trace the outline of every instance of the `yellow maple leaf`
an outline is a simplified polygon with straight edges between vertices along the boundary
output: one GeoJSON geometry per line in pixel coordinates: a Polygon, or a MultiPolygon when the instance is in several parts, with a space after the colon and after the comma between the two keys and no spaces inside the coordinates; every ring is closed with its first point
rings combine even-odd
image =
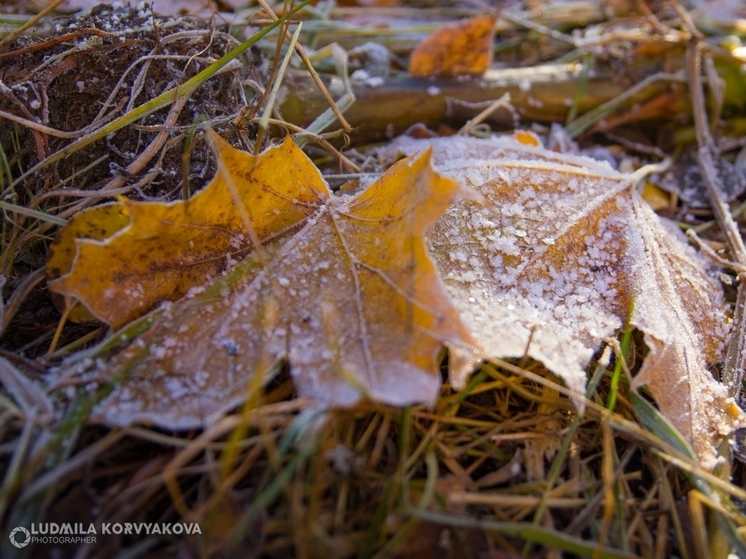
{"type": "Polygon", "coordinates": [[[454,351],[463,360],[451,371],[453,384],[460,387],[480,359],[530,356],[542,362],[580,396],[584,393],[587,364],[603,339],[617,334],[633,307],[632,324],[643,332],[649,351],[641,370],[634,380],[634,388],[647,384],[663,413],[690,442],[704,467],[715,465],[717,439],[746,424],[746,418],[710,372],[708,365],[722,358],[722,349],[729,330],[721,285],[708,274],[706,264],[688,245],[678,229],[665,226],[634,189],[636,177],[613,170],[608,164],[584,157],[554,153],[521,136],[483,140],[459,137],[425,140],[402,138],[380,152],[386,158],[432,148],[434,165],[444,174],[478,190],[487,202],[457,201],[433,227],[430,234],[432,256],[461,317],[482,349],[475,356],[454,351]]]}
{"type": "MultiPolygon", "coordinates": [[[[72,271],[52,284],[56,290],[81,298],[89,308],[100,309],[132,286],[117,282],[121,274],[141,283],[151,263],[139,274],[130,253],[149,254],[140,244],[153,237],[149,246],[169,262],[165,277],[183,278],[177,264],[185,259],[189,267],[220,256],[200,245],[214,243],[211,236],[199,237],[204,230],[215,231],[221,247],[233,247],[229,239],[247,235],[246,225],[219,189],[225,181],[232,181],[239,190],[256,236],[262,240],[262,249],[245,252],[243,260],[205,286],[166,306],[156,325],[108,362],[100,364],[103,377],[127,380],[94,412],[94,416],[113,425],[147,420],[172,429],[207,424],[247,397],[249,381],[285,357],[300,395],[331,405],[352,405],[364,397],[395,404],[435,401],[441,384],[436,359],[443,342],[473,344],[454,310],[426,250],[423,238],[424,229],[440,216],[461,187],[431,170],[428,153],[399,163],[365,191],[352,199],[333,196],[313,164],[289,141],[254,158],[218,141],[220,166],[228,169],[193,202],[170,204],[125,204],[132,222],[107,241],[80,240],[72,271]],[[104,259],[120,272],[112,273],[98,269],[104,259]],[[159,230],[171,240],[164,245],[159,230]]],[[[159,280],[153,284],[159,294],[172,292],[159,280]]],[[[118,313],[116,323],[129,314],[118,313]]],[[[138,294],[151,288],[136,287],[138,294]]],[[[147,262],[160,262],[154,255],[147,262]]]]}

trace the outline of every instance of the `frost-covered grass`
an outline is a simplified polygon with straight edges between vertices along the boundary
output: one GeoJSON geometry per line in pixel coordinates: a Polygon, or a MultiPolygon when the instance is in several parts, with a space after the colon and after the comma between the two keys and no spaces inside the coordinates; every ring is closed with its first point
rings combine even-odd
{"type": "MultiPolygon", "coordinates": [[[[367,402],[351,410],[325,411],[296,396],[290,374],[279,365],[266,387],[255,386],[246,404],[203,431],[173,432],[147,427],[109,428],[88,424],[89,411],[117,384],[83,385],[74,378],[51,385],[47,372],[65,356],[81,355],[99,342],[93,360],[115,350],[122,339],[107,338],[104,327],[60,325],[44,287],[43,262],[57,224],[75,213],[79,192],[63,203],[54,194],[35,201],[32,178],[17,155],[23,146],[5,142],[0,160],[3,193],[2,279],[8,278],[0,311],[4,336],[0,342],[0,526],[0,557],[35,556],[53,546],[11,547],[7,535],[13,527],[45,522],[94,524],[100,534],[96,543],[63,550],[63,556],[88,557],[403,557],[563,557],[726,558],[734,548],[744,558],[744,467],[724,440],[719,466],[712,472],[702,471],[687,446],[644,396],[631,394],[619,355],[634,375],[647,351],[639,333],[628,331],[603,346],[589,366],[584,412],[558,381],[538,363],[529,358],[483,365],[460,393],[445,383],[435,407],[396,408],[367,402]],[[198,522],[199,536],[101,534],[102,524],[198,522]]],[[[109,122],[100,137],[189,93],[183,87],[125,119],[109,122]]],[[[39,189],[73,188],[101,160],[95,159],[39,189]]],[[[152,316],[131,323],[120,335],[130,340],[149,327],[152,316]]],[[[308,28],[321,35],[329,27],[319,14],[308,28]]],[[[44,155],[41,128],[28,137],[40,141],[32,147],[44,155]]],[[[335,23],[338,37],[356,34],[335,23]]],[[[555,47],[539,39],[540,47],[551,53],[555,47]]],[[[587,117],[574,130],[593,125],[587,117]]],[[[336,155],[324,138],[325,154],[336,155]]],[[[677,25],[669,12],[665,24],[677,25]]],[[[651,23],[641,16],[641,30],[651,23]]],[[[50,154],[62,161],[67,153],[50,154]]]]}
{"type": "Polygon", "coordinates": [[[1,498],[8,527],[39,520],[64,522],[74,508],[83,522],[198,522],[203,533],[199,538],[168,536],[102,536],[96,544],[78,550],[84,556],[150,549],[165,557],[187,552],[195,556],[234,552],[236,556],[378,557],[475,556],[489,550],[527,557],[578,556],[621,557],[705,557],[709,550],[723,545],[729,522],[741,523],[740,511],[726,502],[746,498],[743,490],[701,470],[667,429],[639,423],[640,409],[654,422],[662,419],[620,388],[613,413],[606,408],[614,365],[595,363],[583,416],[541,366],[532,362],[485,365],[464,390],[454,394],[446,384],[434,409],[415,407],[399,409],[369,404],[347,411],[320,411],[311,402],[295,399],[291,379],[282,372],[263,393],[204,432],[170,433],[144,427],[109,430],[85,426],[85,415],[96,394],[79,395],[62,417],[45,426],[35,425],[33,415],[5,417],[5,428],[21,427],[14,444],[6,446],[10,463],[1,498]],[[707,527],[696,523],[710,516],[707,527]]]}

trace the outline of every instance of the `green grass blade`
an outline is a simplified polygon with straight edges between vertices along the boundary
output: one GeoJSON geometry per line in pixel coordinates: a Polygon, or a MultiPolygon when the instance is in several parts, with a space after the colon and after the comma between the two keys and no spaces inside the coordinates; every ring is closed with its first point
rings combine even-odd
{"type": "MultiPolygon", "coordinates": [[[[653,405],[636,393],[631,391],[630,397],[633,408],[642,426],[664,442],[692,460],[697,461],[693,449],[677,430],[673,426],[653,405]]],[[[739,557],[746,557],[746,543],[738,531],[733,521],[715,509],[711,511],[715,516],[718,526],[727,537],[739,557]]],[[[717,494],[715,490],[704,480],[692,473],[684,472],[685,475],[696,488],[704,494],[718,502],[722,502],[724,497],[717,494]]]]}
{"type": "Polygon", "coordinates": [[[421,510],[410,507],[407,512],[420,519],[457,528],[471,528],[531,540],[542,545],[547,549],[555,549],[588,557],[596,557],[604,559],[640,559],[637,555],[629,552],[605,547],[599,548],[596,542],[585,540],[548,528],[535,525],[529,522],[505,522],[489,521],[421,510]]]}

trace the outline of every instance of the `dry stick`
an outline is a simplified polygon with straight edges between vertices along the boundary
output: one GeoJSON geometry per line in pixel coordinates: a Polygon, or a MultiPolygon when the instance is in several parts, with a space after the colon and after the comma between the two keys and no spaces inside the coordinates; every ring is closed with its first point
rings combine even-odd
{"type": "Polygon", "coordinates": [[[109,190],[104,192],[98,190],[94,191],[79,189],[61,189],[48,191],[36,197],[34,201],[38,203],[51,198],[69,197],[88,198],[99,198],[116,196],[121,194],[125,194],[131,190],[132,190],[131,186],[126,186],[121,188],[109,190]]]}
{"type": "MultiPolygon", "coordinates": [[[[270,118],[267,123],[280,127],[284,127],[298,134],[296,137],[296,145],[298,144],[297,137],[304,136],[311,138],[333,154],[347,167],[357,174],[361,169],[353,162],[345,156],[324,137],[322,135],[309,131],[310,128],[303,128],[287,122],[270,118]]],[[[252,118],[251,123],[258,123],[259,118],[252,118]]]]}
{"type": "MultiPolygon", "coordinates": [[[[162,129],[145,150],[131,163],[125,168],[125,172],[129,175],[135,175],[143,169],[163,146],[169,138],[171,130],[176,123],[184,106],[188,102],[189,97],[183,97],[173,103],[165,121],[162,125],[162,129]]],[[[111,193],[122,187],[126,181],[125,177],[120,176],[113,179],[92,195],[93,197],[102,195],[101,193],[111,193]]],[[[67,214],[73,214],[89,204],[86,200],[84,202],[59,214],[64,217],[67,214]]]]}
{"type": "Polygon", "coordinates": [[[209,40],[203,49],[194,54],[187,63],[184,68],[184,73],[193,60],[207,52],[213,46],[215,38],[216,32],[216,15],[214,3],[208,0],[208,6],[211,13],[209,23],[209,40]]]}
{"type": "MultiPolygon", "coordinates": [[[[134,175],[140,172],[145,166],[163,146],[169,138],[171,129],[176,123],[183,108],[188,101],[190,97],[182,97],[173,103],[165,121],[163,124],[163,129],[138,158],[127,166],[125,170],[129,175],[134,175]]],[[[101,191],[107,191],[118,188],[124,183],[123,177],[117,177],[102,187],[101,191]]]]}
{"type": "Polygon", "coordinates": [[[649,7],[646,1],[642,0],[636,0],[636,5],[645,16],[650,23],[654,31],[661,36],[672,35],[678,35],[679,31],[669,26],[662,23],[649,7]]]}
{"type": "Polygon", "coordinates": [[[0,110],[0,118],[2,118],[14,121],[28,128],[33,129],[51,136],[67,139],[77,138],[85,132],[83,131],[67,132],[58,130],[16,115],[0,110]]]}
{"type": "Polygon", "coordinates": [[[15,289],[8,301],[4,306],[4,310],[0,324],[0,337],[3,334],[13,318],[20,308],[21,304],[29,293],[40,283],[45,279],[46,267],[42,267],[27,275],[19,285],[15,289]]]}
{"type": "Polygon", "coordinates": [[[746,273],[746,266],[725,258],[719,254],[709,245],[702,239],[698,235],[694,228],[690,228],[686,230],[686,235],[690,241],[694,245],[709,258],[725,269],[731,269],[739,274],[746,273]]]}
{"type": "Polygon", "coordinates": [[[506,92],[498,99],[493,102],[485,109],[473,118],[466,122],[462,128],[456,133],[459,135],[468,135],[474,127],[482,123],[500,108],[505,108],[514,113],[515,116],[515,112],[511,104],[510,92],[506,92]]]}
{"type": "MultiPolygon", "coordinates": [[[[129,112],[134,109],[136,100],[145,84],[146,78],[154,58],[152,55],[139,59],[136,63],[142,61],[142,65],[135,78],[129,93],[129,100],[125,107],[124,111],[129,112]]],[[[111,100],[114,96],[119,86],[124,83],[125,78],[128,74],[129,70],[134,68],[135,63],[133,63],[127,71],[121,76],[116,89],[109,95],[111,100]]],[[[182,71],[182,77],[186,72],[186,65],[182,71]]]]}
{"type": "MultiPolygon", "coordinates": [[[[705,105],[702,78],[700,73],[702,57],[702,39],[692,29],[693,38],[687,50],[687,70],[689,74],[690,93],[698,145],[698,155],[699,165],[708,190],[710,205],[720,228],[724,235],[733,260],[740,265],[746,265],[746,248],[727,204],[722,181],[716,165],[719,152],[710,132],[705,105]]],[[[732,336],[729,342],[722,374],[722,381],[726,387],[729,396],[737,400],[741,391],[746,355],[746,341],[744,337],[746,330],[746,273],[738,271],[739,282],[733,322],[734,326],[732,336]]],[[[726,481],[730,480],[732,468],[732,453],[727,439],[722,438],[718,450],[722,461],[714,472],[726,481]]],[[[715,529],[710,540],[715,549],[723,548],[728,545],[726,540],[728,531],[724,525],[724,517],[716,515],[710,527],[715,529]]]]}
{"type": "MultiPolygon", "coordinates": [[[[296,44],[296,50],[307,68],[312,78],[342,126],[346,133],[350,133],[352,128],[344,117],[313,67],[309,59],[305,50],[301,44],[296,44]]],[[[275,22],[279,19],[272,9],[267,4],[265,0],[258,0],[259,4],[263,7],[275,22]]],[[[286,38],[291,39],[289,31],[285,30],[286,38]]],[[[346,76],[339,76],[343,79],[346,79],[346,76]]]]}
{"type": "Polygon", "coordinates": [[[22,34],[28,29],[37,23],[39,20],[58,7],[64,0],[56,0],[41,11],[35,16],[33,17],[18,29],[14,31],[0,41],[0,47],[13,40],[22,34]]]}
{"type": "MultiPolygon", "coordinates": [[[[746,248],[737,226],[731,215],[724,193],[723,183],[717,169],[716,161],[718,150],[710,132],[707,120],[701,73],[702,43],[694,38],[687,53],[687,58],[693,114],[698,143],[698,158],[703,177],[707,186],[711,206],[717,222],[724,235],[733,260],[741,266],[746,266],[746,248]]],[[[728,390],[729,396],[736,397],[739,393],[743,375],[744,359],[746,359],[746,341],[744,337],[746,330],[746,272],[738,271],[739,282],[734,320],[734,331],[727,350],[722,379],[728,390]]]]}

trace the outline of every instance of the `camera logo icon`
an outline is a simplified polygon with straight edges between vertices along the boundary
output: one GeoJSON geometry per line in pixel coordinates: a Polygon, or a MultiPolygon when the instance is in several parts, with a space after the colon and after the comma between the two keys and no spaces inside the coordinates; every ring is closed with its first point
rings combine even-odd
{"type": "Polygon", "coordinates": [[[24,548],[29,544],[31,539],[30,532],[24,527],[14,527],[10,533],[9,537],[11,544],[18,548],[24,548]]]}

